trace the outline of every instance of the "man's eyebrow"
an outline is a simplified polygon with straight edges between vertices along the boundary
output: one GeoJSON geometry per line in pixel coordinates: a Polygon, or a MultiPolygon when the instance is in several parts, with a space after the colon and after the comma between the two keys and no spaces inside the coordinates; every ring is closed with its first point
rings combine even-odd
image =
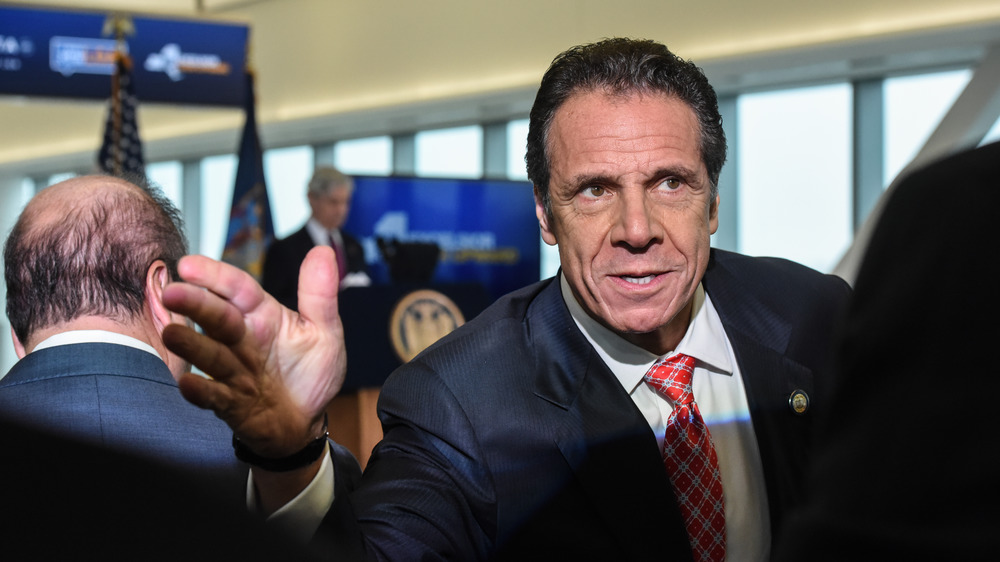
{"type": "Polygon", "coordinates": [[[676,177],[684,179],[690,182],[692,179],[697,177],[698,173],[696,170],[684,165],[675,165],[658,169],[656,172],[650,175],[650,181],[657,181],[669,177],[676,177]]]}
{"type": "MultiPolygon", "coordinates": [[[[653,183],[669,177],[675,177],[683,179],[689,183],[698,177],[698,172],[690,167],[683,165],[676,165],[659,168],[647,176],[646,184],[653,183]]],[[[566,184],[576,187],[583,187],[589,185],[619,185],[620,181],[618,176],[613,176],[605,174],[581,174],[570,179],[566,184]]]]}
{"type": "Polygon", "coordinates": [[[617,185],[619,181],[610,175],[594,174],[581,174],[570,179],[566,184],[576,187],[581,187],[591,185],[617,185]]]}

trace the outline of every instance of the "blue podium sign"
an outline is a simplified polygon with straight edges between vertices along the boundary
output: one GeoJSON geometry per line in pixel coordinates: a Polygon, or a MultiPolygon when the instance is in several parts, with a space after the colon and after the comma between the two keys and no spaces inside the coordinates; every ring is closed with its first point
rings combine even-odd
{"type": "MultiPolygon", "coordinates": [[[[107,14],[92,12],[75,12],[0,6],[0,94],[35,96],[105,99],[110,95],[116,40],[102,35],[107,14]]],[[[133,62],[132,78],[136,95],[140,101],[240,107],[243,103],[246,50],[249,31],[247,25],[135,16],[132,20],[135,33],[126,38],[126,48],[133,62]]]]}
{"type": "Polygon", "coordinates": [[[433,279],[435,283],[481,283],[493,299],[538,280],[540,269],[540,241],[531,184],[523,181],[465,180],[385,177],[355,177],[355,188],[350,214],[344,228],[361,240],[375,283],[389,282],[389,270],[378,248],[377,238],[407,243],[428,242],[437,244],[441,251],[433,279]]]}

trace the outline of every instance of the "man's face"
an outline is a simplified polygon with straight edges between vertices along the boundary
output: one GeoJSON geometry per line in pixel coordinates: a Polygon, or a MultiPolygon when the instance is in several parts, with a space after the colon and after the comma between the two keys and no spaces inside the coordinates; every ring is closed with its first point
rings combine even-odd
{"type": "Polygon", "coordinates": [[[313,217],[327,230],[339,229],[345,221],[349,212],[352,192],[348,186],[337,186],[332,188],[324,194],[309,194],[308,198],[313,217]]]}
{"type": "Polygon", "coordinates": [[[712,198],[709,178],[699,150],[700,129],[694,113],[684,102],[658,94],[637,94],[615,97],[599,92],[585,92],[572,95],[556,112],[549,133],[551,221],[536,198],[536,209],[545,242],[558,245],[562,269],[578,301],[592,317],[633,343],[660,355],[673,349],[686,332],[693,294],[707,267],[711,235],[717,228],[718,197],[712,198]]]}

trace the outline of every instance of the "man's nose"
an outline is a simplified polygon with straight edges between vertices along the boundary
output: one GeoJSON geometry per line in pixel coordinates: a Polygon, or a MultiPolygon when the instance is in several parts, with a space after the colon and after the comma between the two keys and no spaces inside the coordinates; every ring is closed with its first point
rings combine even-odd
{"type": "Polygon", "coordinates": [[[652,205],[644,190],[630,190],[626,189],[619,192],[618,215],[612,231],[612,243],[624,244],[635,249],[642,249],[660,238],[659,228],[652,214],[652,205]]]}

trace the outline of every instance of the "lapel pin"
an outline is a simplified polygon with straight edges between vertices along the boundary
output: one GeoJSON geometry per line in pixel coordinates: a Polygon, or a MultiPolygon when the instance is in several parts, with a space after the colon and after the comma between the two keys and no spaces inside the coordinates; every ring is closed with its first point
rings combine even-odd
{"type": "Polygon", "coordinates": [[[795,414],[801,415],[805,413],[809,406],[809,398],[806,392],[800,389],[796,389],[790,394],[788,402],[790,407],[795,414]]]}

